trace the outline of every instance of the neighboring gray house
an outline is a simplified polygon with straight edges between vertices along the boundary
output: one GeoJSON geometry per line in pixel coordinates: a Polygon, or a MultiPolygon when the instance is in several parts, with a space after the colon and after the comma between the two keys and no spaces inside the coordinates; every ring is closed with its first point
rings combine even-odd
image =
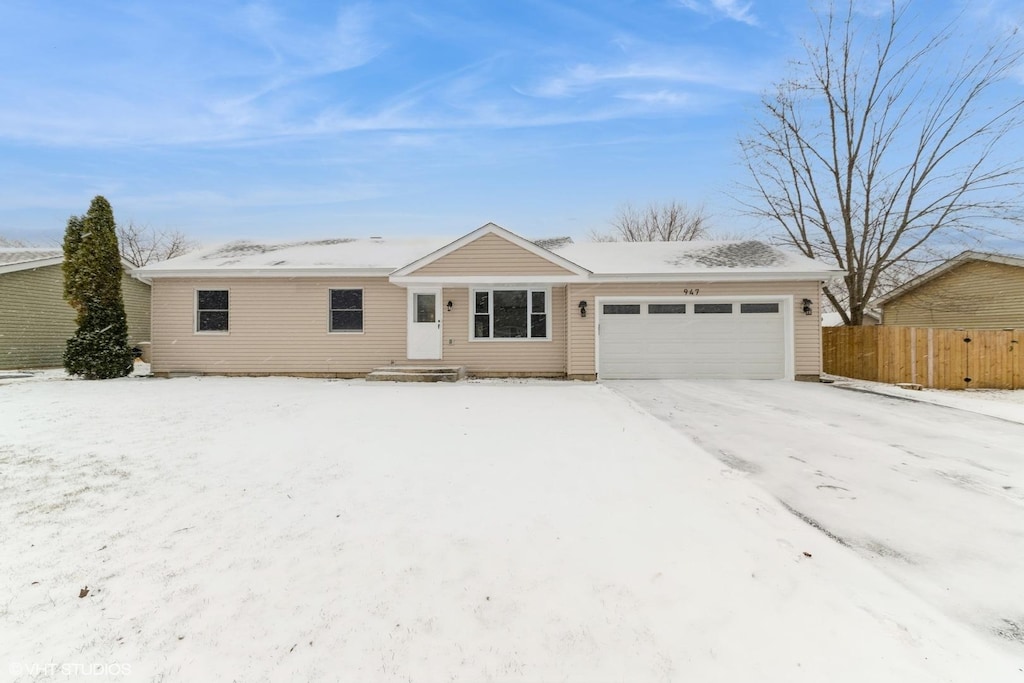
{"type": "MultiPolygon", "coordinates": [[[[0,247],[0,369],[15,369],[61,367],[66,340],[75,332],[74,311],[63,298],[62,250],[58,248],[22,248],[0,247]]],[[[122,288],[128,322],[130,344],[150,340],[150,286],[128,275],[130,267],[126,264],[126,271],[122,280],[122,288]]]]}

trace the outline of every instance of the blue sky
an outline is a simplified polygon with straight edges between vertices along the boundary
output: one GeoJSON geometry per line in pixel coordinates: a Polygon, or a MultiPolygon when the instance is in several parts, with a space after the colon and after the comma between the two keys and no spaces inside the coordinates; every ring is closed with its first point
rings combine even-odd
{"type": "MultiPolygon", "coordinates": [[[[800,40],[812,18],[803,0],[407,0],[368,2],[128,2],[121,0],[3,0],[0,17],[0,235],[37,243],[60,238],[68,215],[83,213],[96,193],[109,198],[118,220],[185,232],[198,240],[274,236],[461,234],[491,220],[525,236],[573,235],[604,229],[621,203],[676,200],[705,205],[719,231],[756,232],[758,227],[737,212],[734,184],[744,179],[736,139],[749,131],[760,93],[785,74],[787,61],[800,56],[800,40]]],[[[1013,0],[974,2],[931,0],[921,6],[937,22],[963,10],[966,33],[984,38],[1024,19],[1024,10],[1013,0]]],[[[878,0],[864,0],[858,7],[872,12],[878,0]]]]}

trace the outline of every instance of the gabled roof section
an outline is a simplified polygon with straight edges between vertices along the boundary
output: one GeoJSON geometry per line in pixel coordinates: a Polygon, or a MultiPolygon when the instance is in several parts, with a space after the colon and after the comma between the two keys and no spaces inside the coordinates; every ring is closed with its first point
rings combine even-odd
{"type": "Polygon", "coordinates": [[[0,247],[0,273],[5,273],[39,268],[60,264],[63,260],[63,250],[59,248],[44,248],[0,247]]]}
{"type": "Polygon", "coordinates": [[[1024,267],[1024,257],[972,251],[965,251],[958,255],[914,278],[885,294],[873,300],[870,304],[875,307],[885,304],[908,293],[913,290],[966,263],[980,261],[1011,266],[1024,267]]]}
{"type": "Polygon", "coordinates": [[[462,237],[396,270],[391,276],[393,280],[416,276],[417,272],[480,239],[490,235],[495,236],[541,259],[563,271],[569,276],[586,277],[589,271],[570,260],[521,237],[492,222],[486,224],[462,237]]]}

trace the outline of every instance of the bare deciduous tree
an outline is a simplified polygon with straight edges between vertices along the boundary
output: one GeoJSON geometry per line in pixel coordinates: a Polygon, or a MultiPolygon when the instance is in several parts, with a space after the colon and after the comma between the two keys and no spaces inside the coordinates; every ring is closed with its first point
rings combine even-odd
{"type": "Polygon", "coordinates": [[[162,231],[153,229],[146,226],[138,226],[131,222],[117,225],[117,235],[122,258],[136,267],[140,267],[152,262],[162,261],[186,253],[194,248],[194,244],[180,231],[162,231]]]}
{"type": "Polygon", "coordinates": [[[752,179],[749,212],[780,227],[780,239],[810,257],[834,263],[844,271],[843,286],[825,288],[825,294],[847,324],[858,325],[871,298],[926,249],[948,241],[976,239],[992,221],[1020,219],[1021,156],[1004,148],[1008,134],[1021,124],[1024,102],[1017,89],[1007,100],[996,88],[1022,63],[1019,42],[1005,40],[969,55],[951,43],[957,21],[932,34],[920,34],[906,4],[891,1],[884,15],[867,18],[854,12],[855,0],[839,0],[818,13],[816,40],[805,42],[806,60],[796,63],[796,73],[763,97],[761,114],[754,133],[741,141],[744,161],[752,179]]]}
{"type": "Polygon", "coordinates": [[[605,233],[591,231],[590,238],[594,241],[608,242],[613,241],[640,242],[669,241],[688,241],[707,237],[709,229],[709,221],[702,206],[692,209],[682,203],[673,201],[663,204],[652,203],[639,210],[628,202],[622,206],[611,223],[612,231],[605,233]]]}

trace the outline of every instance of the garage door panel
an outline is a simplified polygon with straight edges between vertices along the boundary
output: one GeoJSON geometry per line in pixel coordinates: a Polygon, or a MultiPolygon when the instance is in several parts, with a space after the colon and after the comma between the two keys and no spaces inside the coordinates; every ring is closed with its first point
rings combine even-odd
{"type": "MultiPolygon", "coordinates": [[[[640,314],[609,315],[599,311],[599,376],[607,379],[677,378],[711,379],[716,378],[781,378],[785,376],[785,321],[781,304],[746,306],[747,312],[741,312],[741,303],[736,301],[701,302],[700,309],[689,303],[685,313],[650,314],[647,301],[630,302],[639,304],[640,314]],[[693,310],[730,310],[730,313],[694,313],[693,310]]],[[[639,310],[635,305],[617,310],[639,310]]]]}

